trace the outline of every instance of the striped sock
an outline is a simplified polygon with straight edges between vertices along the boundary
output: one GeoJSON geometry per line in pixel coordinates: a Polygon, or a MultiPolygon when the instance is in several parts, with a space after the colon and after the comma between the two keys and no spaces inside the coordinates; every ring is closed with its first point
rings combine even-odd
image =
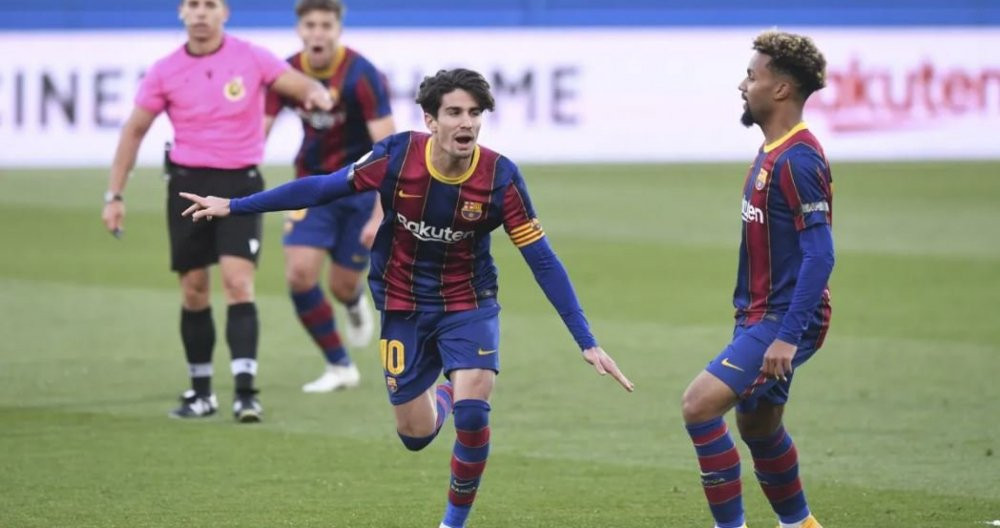
{"type": "Polygon", "coordinates": [[[299,293],[292,292],[291,297],[300,321],[323,352],[327,363],[337,365],[350,365],[350,360],[335,326],[334,313],[331,305],[327,300],[320,287],[316,285],[312,289],[299,293]]]}
{"type": "Polygon", "coordinates": [[[764,493],[770,502],[780,521],[786,524],[795,524],[806,518],[810,513],[798,474],[798,460],[797,451],[790,435],[789,436],[782,425],[768,437],[743,439],[749,448],[754,460],[755,473],[764,493]]]}
{"type": "Polygon", "coordinates": [[[464,527],[476,495],[486,463],[489,451],[490,429],[488,423],[490,408],[488,402],[482,400],[466,399],[454,403],[454,421],[457,435],[451,462],[451,476],[447,507],[442,523],[447,526],[455,528],[464,527]]]}
{"type": "Polygon", "coordinates": [[[745,524],[740,473],[740,458],[725,423],[721,416],[706,422],[686,426],[695,447],[701,469],[702,485],[717,527],[722,528],[739,528],[745,524]]]}

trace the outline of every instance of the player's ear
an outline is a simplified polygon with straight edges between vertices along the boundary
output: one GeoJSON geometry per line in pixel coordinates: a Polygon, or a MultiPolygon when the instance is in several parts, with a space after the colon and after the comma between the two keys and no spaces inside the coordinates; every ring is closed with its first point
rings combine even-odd
{"type": "Polygon", "coordinates": [[[784,100],[793,97],[795,94],[796,88],[794,83],[786,79],[779,79],[775,86],[774,95],[774,100],[784,100]]]}
{"type": "Polygon", "coordinates": [[[430,114],[424,111],[424,119],[425,125],[429,131],[433,134],[437,132],[437,120],[430,114]]]}

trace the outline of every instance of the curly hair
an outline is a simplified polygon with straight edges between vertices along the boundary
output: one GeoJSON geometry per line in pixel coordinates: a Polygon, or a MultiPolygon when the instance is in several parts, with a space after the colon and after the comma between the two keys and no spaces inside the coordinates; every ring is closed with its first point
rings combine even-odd
{"type": "Polygon", "coordinates": [[[772,58],[769,67],[776,72],[791,76],[796,82],[803,100],[807,99],[812,93],[826,86],[826,60],[810,37],[796,34],[772,30],[764,32],[757,36],[753,42],[753,49],[772,58]]]}
{"type": "Polygon", "coordinates": [[[341,0],[297,0],[295,7],[295,14],[300,18],[313,11],[324,11],[334,13],[338,19],[342,19],[346,8],[341,0]]]}
{"type": "Polygon", "coordinates": [[[433,116],[437,116],[444,95],[458,89],[464,90],[473,96],[481,110],[494,110],[495,102],[489,84],[483,76],[478,72],[462,68],[458,68],[450,70],[440,70],[433,76],[428,76],[424,78],[419,87],[415,102],[420,105],[424,112],[433,116]]]}

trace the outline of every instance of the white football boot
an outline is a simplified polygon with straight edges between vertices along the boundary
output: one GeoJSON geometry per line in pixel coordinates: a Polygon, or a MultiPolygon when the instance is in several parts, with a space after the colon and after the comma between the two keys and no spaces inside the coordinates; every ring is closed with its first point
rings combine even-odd
{"type": "Polygon", "coordinates": [[[362,347],[366,346],[370,343],[374,333],[374,315],[371,303],[367,295],[362,294],[357,303],[352,306],[347,306],[347,325],[345,325],[344,332],[347,344],[352,347],[362,347]]]}
{"type": "Polygon", "coordinates": [[[302,390],[307,393],[322,393],[329,392],[340,389],[355,388],[360,384],[360,373],[356,365],[353,363],[347,366],[335,365],[327,365],[323,375],[317,379],[303,386],[302,390]]]}

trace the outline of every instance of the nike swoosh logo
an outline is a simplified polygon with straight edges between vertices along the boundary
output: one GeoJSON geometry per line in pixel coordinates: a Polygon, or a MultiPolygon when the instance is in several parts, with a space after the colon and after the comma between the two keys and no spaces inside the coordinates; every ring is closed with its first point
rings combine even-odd
{"type": "Polygon", "coordinates": [[[478,352],[479,355],[488,355],[492,354],[496,352],[496,349],[490,350],[479,349],[478,352]]]}
{"type": "Polygon", "coordinates": [[[405,191],[401,190],[398,192],[398,196],[402,198],[420,198],[423,196],[421,195],[417,195],[406,193],[405,191]]]}
{"type": "Polygon", "coordinates": [[[724,358],[721,363],[723,366],[737,370],[741,372],[745,372],[746,371],[742,368],[734,364],[729,361],[729,358],[724,358]]]}

